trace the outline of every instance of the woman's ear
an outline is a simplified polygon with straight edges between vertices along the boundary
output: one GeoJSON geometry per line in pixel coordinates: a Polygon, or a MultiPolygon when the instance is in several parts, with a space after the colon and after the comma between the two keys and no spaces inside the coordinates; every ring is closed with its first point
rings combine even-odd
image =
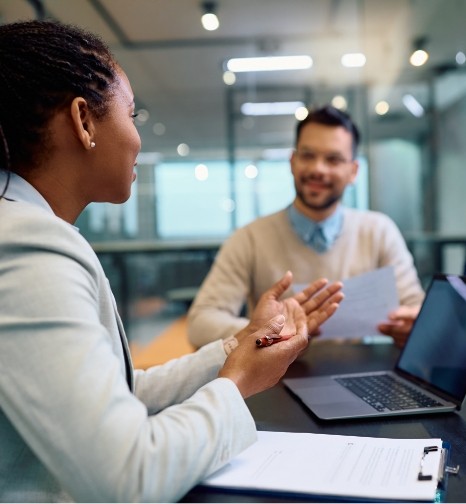
{"type": "Polygon", "coordinates": [[[90,111],[85,99],[81,97],[77,97],[72,102],[70,108],[71,117],[76,136],[86,150],[88,150],[95,146],[94,140],[95,130],[95,120],[90,111]]]}

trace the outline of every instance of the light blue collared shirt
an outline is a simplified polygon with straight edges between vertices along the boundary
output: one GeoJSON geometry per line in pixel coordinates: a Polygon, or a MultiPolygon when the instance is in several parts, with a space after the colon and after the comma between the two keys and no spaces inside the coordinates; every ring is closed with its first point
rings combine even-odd
{"type": "Polygon", "coordinates": [[[293,204],[288,207],[288,214],[292,227],[301,239],[309,246],[319,253],[324,253],[330,249],[340,234],[343,224],[343,210],[340,204],[331,216],[324,220],[319,222],[314,221],[297,210],[293,204]]]}

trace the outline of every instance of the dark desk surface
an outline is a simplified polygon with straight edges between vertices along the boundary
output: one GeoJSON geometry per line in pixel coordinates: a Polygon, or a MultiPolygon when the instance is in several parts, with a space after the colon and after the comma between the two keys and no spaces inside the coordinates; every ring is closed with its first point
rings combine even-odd
{"type": "MultiPolygon", "coordinates": [[[[396,438],[440,438],[451,443],[452,447],[451,465],[460,465],[460,474],[456,476],[449,476],[446,502],[466,502],[466,412],[428,415],[418,415],[403,417],[386,417],[382,420],[373,419],[367,420],[322,421],[318,419],[296,400],[281,383],[270,390],[248,399],[247,403],[256,422],[257,430],[293,432],[302,432],[396,438]]],[[[288,370],[287,377],[329,374],[339,372],[345,372],[379,370],[389,368],[396,362],[398,351],[390,344],[318,344],[313,346],[297,361],[288,370]]],[[[314,502],[311,498],[293,500],[288,496],[283,498],[268,494],[240,494],[196,487],[185,496],[182,502],[314,502]]]]}

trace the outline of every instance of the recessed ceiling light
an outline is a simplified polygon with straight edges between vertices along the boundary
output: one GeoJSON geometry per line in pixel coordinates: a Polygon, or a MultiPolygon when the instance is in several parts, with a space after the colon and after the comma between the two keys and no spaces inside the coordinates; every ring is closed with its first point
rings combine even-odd
{"type": "Polygon", "coordinates": [[[341,64],[346,67],[351,68],[362,67],[365,65],[366,61],[366,56],[362,53],[347,53],[342,56],[341,60],[341,64]]]}
{"type": "Polygon", "coordinates": [[[180,143],[177,148],[177,152],[180,156],[185,157],[189,155],[190,150],[189,146],[185,143],[180,143]]]}
{"type": "Polygon", "coordinates": [[[219,27],[219,20],[216,14],[216,3],[213,1],[207,1],[200,3],[203,10],[203,14],[201,18],[201,23],[204,29],[208,31],[216,31],[219,27]]]}
{"type": "Polygon", "coordinates": [[[376,114],[380,115],[384,115],[388,113],[390,107],[389,106],[388,102],[382,100],[378,102],[377,103],[374,108],[376,114]]]}
{"type": "Polygon", "coordinates": [[[244,115],[253,116],[280,115],[295,115],[298,109],[304,107],[304,103],[299,101],[295,101],[291,102],[264,102],[260,103],[246,102],[241,105],[241,111],[244,115]]]}
{"type": "Polygon", "coordinates": [[[240,58],[233,58],[227,61],[226,65],[228,70],[235,73],[242,72],[273,71],[296,70],[311,68],[313,62],[311,57],[307,55],[299,55],[295,56],[282,56],[262,57],[240,58]]]}
{"type": "Polygon", "coordinates": [[[466,56],[464,52],[460,51],[458,51],[455,57],[455,59],[458,65],[463,65],[465,62],[466,64],[466,56]]]}
{"type": "Polygon", "coordinates": [[[424,65],[427,61],[429,57],[429,55],[426,51],[422,49],[418,49],[412,53],[409,60],[411,64],[412,65],[417,67],[420,66],[424,65]]]}
{"type": "Polygon", "coordinates": [[[236,76],[235,73],[228,70],[223,73],[223,80],[226,85],[231,85],[235,84],[236,80],[236,76]]]}
{"type": "Polygon", "coordinates": [[[305,119],[309,114],[309,110],[304,106],[299,106],[296,110],[294,116],[295,114],[296,119],[300,121],[305,119]]]}
{"type": "Polygon", "coordinates": [[[413,51],[409,59],[411,65],[418,67],[424,65],[427,61],[429,57],[429,54],[426,49],[428,38],[423,36],[416,38],[413,42],[413,51]]]}
{"type": "Polygon", "coordinates": [[[166,128],[164,124],[159,122],[153,125],[153,131],[155,135],[160,136],[164,135],[166,131],[166,128]]]}
{"type": "Polygon", "coordinates": [[[344,110],[343,111],[347,109],[347,101],[345,97],[340,95],[335,95],[331,102],[334,107],[340,110],[344,110]]]}
{"type": "Polygon", "coordinates": [[[422,106],[416,99],[413,95],[409,94],[405,94],[402,99],[402,101],[404,105],[410,113],[416,117],[422,117],[424,114],[424,109],[422,106]]]}
{"type": "Polygon", "coordinates": [[[195,166],[194,172],[195,178],[200,181],[204,181],[208,179],[209,175],[208,167],[203,164],[199,164],[195,166]]]}
{"type": "Polygon", "coordinates": [[[246,166],[244,170],[244,174],[247,178],[251,179],[255,179],[258,175],[258,171],[257,167],[253,164],[250,164],[246,166]]]}

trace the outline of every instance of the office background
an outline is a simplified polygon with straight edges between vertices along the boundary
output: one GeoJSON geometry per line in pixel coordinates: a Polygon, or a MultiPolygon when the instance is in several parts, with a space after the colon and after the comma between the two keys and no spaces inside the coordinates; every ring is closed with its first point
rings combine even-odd
{"type": "Polygon", "coordinates": [[[435,271],[458,273],[464,270],[466,238],[466,52],[466,0],[235,0],[0,0],[0,22],[49,17],[82,26],[101,35],[107,41],[131,80],[139,115],[136,121],[142,140],[142,151],[138,159],[138,177],[130,200],[123,205],[92,204],[76,223],[98,252],[111,282],[131,337],[151,338],[165,322],[183,313],[209,268],[218,247],[233,230],[259,216],[278,210],[291,202],[294,194],[288,159],[294,141],[295,113],[330,102],[350,113],[361,129],[362,143],[359,154],[361,170],[357,183],[346,192],[345,201],[348,205],[382,211],[394,219],[407,240],[424,284],[435,271]],[[252,72],[228,72],[227,63],[230,58],[303,55],[311,58],[312,66],[299,70],[252,72]],[[215,12],[221,25],[214,31],[205,30],[201,24],[202,14],[215,12]],[[424,65],[414,66],[409,62],[411,53],[422,48],[429,54],[424,65]],[[292,103],[290,110],[277,112],[278,103],[292,103]],[[244,104],[263,104],[261,115],[244,104]]]}

